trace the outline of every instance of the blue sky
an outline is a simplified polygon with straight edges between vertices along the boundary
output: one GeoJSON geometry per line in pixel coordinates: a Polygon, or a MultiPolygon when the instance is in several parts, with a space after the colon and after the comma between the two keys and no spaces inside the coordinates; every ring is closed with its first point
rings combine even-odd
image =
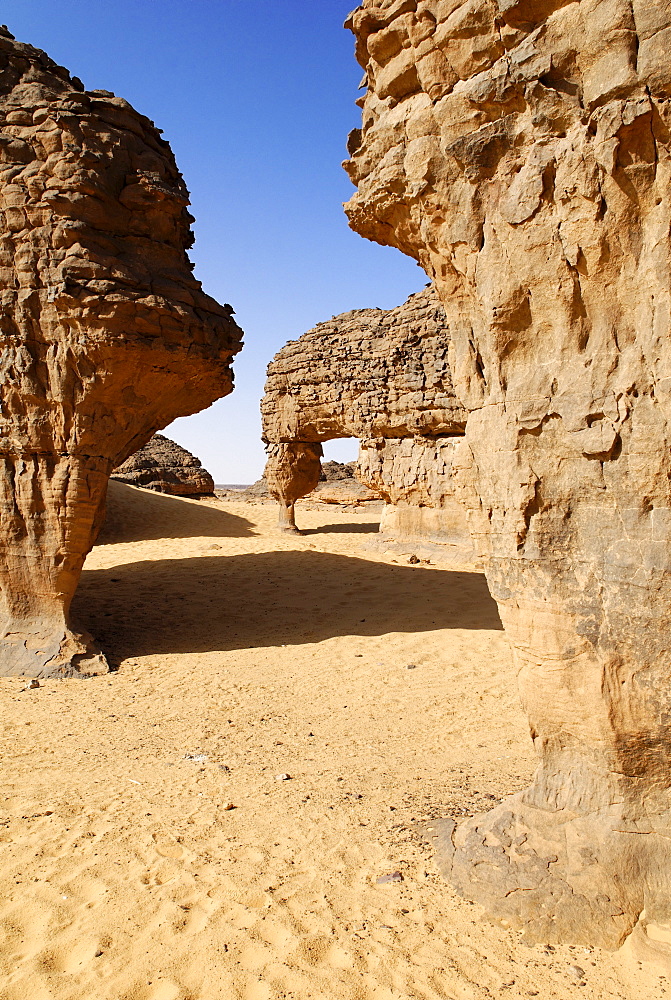
{"type": "MultiPolygon", "coordinates": [[[[341,206],[353,189],[341,167],[348,131],[360,123],[360,112],[354,103],[362,73],[353,56],[353,37],[341,26],[355,0],[22,0],[0,1],[0,18],[18,39],[36,45],[80,78],[88,89],[105,88],[124,97],[165,131],[191,193],[196,239],[191,255],[205,290],[222,302],[230,302],[245,333],[245,348],[235,361],[235,392],[202,413],[176,421],[166,432],[199,456],[218,482],[253,482],[264,466],[258,409],[267,364],[277,350],[315,324],[349,308],[395,306],[427,282],[419,266],[396,251],[370,243],[350,231],[341,206]]],[[[347,460],[356,454],[350,442],[327,447],[327,456],[347,460]]]]}

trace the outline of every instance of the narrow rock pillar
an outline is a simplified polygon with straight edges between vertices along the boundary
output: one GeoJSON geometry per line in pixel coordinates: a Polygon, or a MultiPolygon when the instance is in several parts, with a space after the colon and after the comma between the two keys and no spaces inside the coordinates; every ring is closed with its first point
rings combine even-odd
{"type": "Polygon", "coordinates": [[[321,470],[322,445],[317,442],[285,442],[271,445],[265,472],[270,493],[278,503],[279,507],[278,527],[284,532],[299,533],[295,523],[294,505],[296,500],[313,491],[319,482],[321,470]]]}

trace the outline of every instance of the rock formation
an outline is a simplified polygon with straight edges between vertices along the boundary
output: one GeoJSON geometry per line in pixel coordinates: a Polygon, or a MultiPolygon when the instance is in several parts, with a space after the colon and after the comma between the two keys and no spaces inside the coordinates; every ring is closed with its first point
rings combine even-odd
{"type": "Polygon", "coordinates": [[[195,496],[214,493],[214,481],[209,472],[202,467],[199,459],[170,439],[160,434],[155,434],[145,445],[131,456],[113,472],[111,478],[132,485],[176,496],[195,496]]]}
{"type": "Polygon", "coordinates": [[[280,529],[290,532],[297,532],[295,521],[295,501],[315,490],[319,482],[321,469],[320,462],[323,452],[321,444],[309,441],[265,442],[269,445],[268,458],[264,474],[269,492],[277,501],[280,507],[279,520],[280,529]]]}
{"type": "MultiPolygon", "coordinates": [[[[379,493],[373,491],[363,484],[355,474],[356,462],[344,463],[333,461],[321,462],[320,477],[316,487],[306,496],[308,500],[324,503],[346,504],[366,502],[380,502],[379,493]]],[[[271,495],[265,475],[248,487],[235,488],[219,487],[215,494],[223,499],[250,502],[271,500],[271,495]]]]}
{"type": "Polygon", "coordinates": [[[378,492],[372,490],[361,481],[358,474],[358,463],[354,461],[345,463],[330,460],[321,462],[320,481],[315,489],[309,495],[309,499],[328,504],[356,504],[370,502],[380,503],[380,496],[378,492]]]}
{"type": "Polygon", "coordinates": [[[393,310],[365,309],[350,311],[318,325],[298,340],[289,342],[269,365],[265,396],[262,402],[263,436],[271,448],[268,468],[274,478],[271,491],[282,509],[282,526],[294,531],[293,502],[315,487],[321,451],[305,452],[302,447],[340,437],[357,437],[360,442],[358,478],[393,506],[383,520],[383,531],[424,536],[444,534],[441,540],[464,541],[468,533],[461,507],[455,500],[450,466],[454,437],[462,435],[467,414],[455,399],[448,362],[449,337],[443,308],[430,285],[393,310]]]}
{"type": "Polygon", "coordinates": [[[506,924],[524,928],[530,938],[617,946],[636,928],[637,942],[662,949],[671,938],[671,817],[670,782],[671,508],[669,460],[671,441],[670,231],[671,7],[661,0],[368,0],[348,18],[367,80],[362,129],[350,134],[348,172],[358,189],[346,209],[353,229],[372,240],[395,246],[419,260],[435,283],[445,308],[452,339],[450,361],[457,394],[468,411],[465,438],[454,455],[458,485],[486,564],[487,578],[515,653],[523,698],[541,763],[531,788],[467,822],[446,840],[442,862],[459,889],[506,924]]]}
{"type": "Polygon", "coordinates": [[[221,306],[203,293],[185,251],[192,243],[188,194],[169,147],[156,128],[125,101],[106,91],[85,91],[79,81],[37,49],[18,43],[3,28],[0,33],[0,209],[2,213],[0,277],[3,379],[0,436],[2,542],[0,548],[1,611],[0,674],[73,675],[108,669],[88,636],[75,634],[68,624],[69,607],[84,561],[104,516],[104,500],[109,473],[175,417],[197,411],[231,390],[230,360],[241,344],[230,306],[221,306]]]}

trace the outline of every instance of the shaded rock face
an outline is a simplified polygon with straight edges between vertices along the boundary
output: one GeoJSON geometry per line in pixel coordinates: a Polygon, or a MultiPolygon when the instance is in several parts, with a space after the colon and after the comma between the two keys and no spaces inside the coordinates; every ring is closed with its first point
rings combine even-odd
{"type": "Polygon", "coordinates": [[[382,0],[364,3],[348,19],[369,84],[363,105],[363,128],[350,136],[348,172],[358,189],[346,209],[353,228],[370,239],[395,246],[419,260],[435,283],[446,311],[452,340],[450,357],[455,389],[468,412],[465,438],[455,460],[458,483],[514,653],[540,765],[532,788],[457,829],[443,860],[458,888],[504,922],[525,929],[530,938],[618,946],[639,922],[635,938],[655,948],[671,928],[670,677],[671,616],[669,450],[671,443],[670,231],[671,7],[661,0],[382,0]]]}
{"type": "Polygon", "coordinates": [[[199,459],[170,439],[160,434],[155,434],[147,443],[113,472],[111,478],[132,485],[176,496],[195,496],[214,493],[214,481],[209,472],[202,467],[199,459]]]}
{"type": "Polygon", "coordinates": [[[321,462],[320,482],[338,482],[345,479],[351,480],[354,479],[354,472],[356,463],[342,463],[335,461],[321,462]]]}
{"type": "Polygon", "coordinates": [[[414,552],[426,548],[448,562],[468,563],[475,560],[465,508],[457,495],[454,464],[461,438],[454,436],[440,436],[393,439],[370,439],[361,441],[359,455],[359,477],[386,501],[379,528],[382,540],[403,547],[410,545],[414,552]]]}
{"type": "Polygon", "coordinates": [[[4,530],[0,550],[1,619],[0,674],[67,675],[103,671],[107,665],[87,636],[75,635],[68,625],[69,606],[85,559],[102,521],[108,474],[174,417],[197,411],[231,390],[230,359],[240,347],[241,333],[231,317],[232,310],[206,296],[192,274],[186,251],[192,241],[187,192],[170,149],[153,124],[118,97],[103,91],[84,92],[81,84],[39,50],[16,42],[4,29],[0,34],[0,277],[3,378],[0,417],[0,513],[4,530]]]}
{"type": "MultiPolygon", "coordinates": [[[[455,398],[448,361],[449,339],[444,310],[433,288],[429,286],[393,310],[363,309],[342,314],[304,334],[299,340],[288,343],[270,364],[262,408],[264,440],[270,444],[269,469],[283,468],[272,492],[283,510],[283,525],[294,530],[293,508],[282,491],[290,486],[295,499],[306,494],[298,491],[313,481],[306,478],[299,488],[291,464],[297,454],[305,464],[307,456],[298,445],[351,436],[360,439],[358,478],[388,502],[439,508],[454,490],[439,454],[444,443],[449,448],[453,436],[462,434],[467,415],[455,398]]],[[[318,474],[319,454],[310,452],[313,461],[312,478],[318,474]]]]}

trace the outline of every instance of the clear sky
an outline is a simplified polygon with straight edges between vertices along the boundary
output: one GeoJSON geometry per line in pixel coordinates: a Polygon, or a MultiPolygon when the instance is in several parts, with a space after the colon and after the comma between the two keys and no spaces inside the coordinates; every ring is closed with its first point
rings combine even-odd
{"type": "MultiPolygon", "coordinates": [[[[165,432],[200,457],[219,483],[247,483],[259,478],[264,465],[258,409],[268,360],[285,344],[319,322],[348,309],[364,307],[392,308],[427,282],[423,270],[397,251],[370,243],[349,230],[341,205],[353,189],[341,166],[348,131],[360,124],[360,110],[354,105],[362,73],[353,56],[353,36],[341,26],[355,0],[19,0],[0,0],[0,19],[18,39],[36,45],[81,78],[86,88],[112,90],[156,122],[171,144],[191,194],[196,242],[191,255],[205,290],[220,301],[232,303],[245,334],[245,347],[235,361],[235,391],[202,413],[176,421],[165,432]]],[[[355,456],[355,447],[345,442],[327,449],[327,456],[347,460],[355,456]]]]}

